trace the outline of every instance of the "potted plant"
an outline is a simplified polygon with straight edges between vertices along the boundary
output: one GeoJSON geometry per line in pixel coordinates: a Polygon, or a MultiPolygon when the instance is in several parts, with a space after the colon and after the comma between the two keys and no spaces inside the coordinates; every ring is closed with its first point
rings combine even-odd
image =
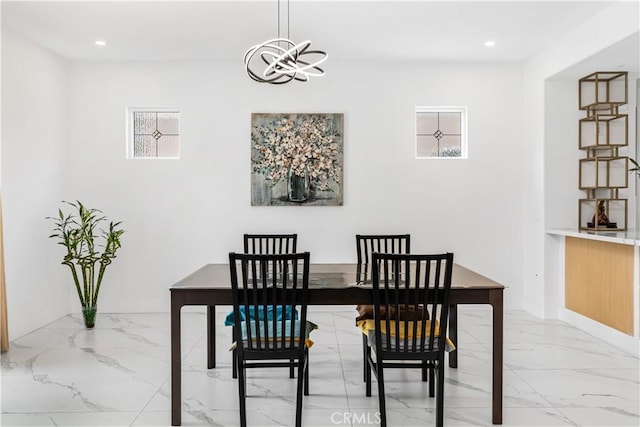
{"type": "Polygon", "coordinates": [[[121,222],[110,222],[107,230],[98,227],[107,221],[100,210],[87,208],[79,200],[75,203],[63,202],[73,208],[74,212],[65,215],[62,209],[58,209],[58,217],[47,217],[55,222],[54,233],[48,237],[58,239],[58,244],[63,245],[66,250],[62,263],[70,268],[82,308],[84,321],[87,328],[94,328],[97,309],[97,299],[106,268],[116,256],[116,252],[121,246],[120,239],[125,230],[118,228],[121,222]]]}

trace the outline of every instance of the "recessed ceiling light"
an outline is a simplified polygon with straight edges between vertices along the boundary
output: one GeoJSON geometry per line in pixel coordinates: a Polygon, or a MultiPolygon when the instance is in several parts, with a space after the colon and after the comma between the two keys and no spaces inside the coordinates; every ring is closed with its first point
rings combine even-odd
{"type": "Polygon", "coordinates": [[[95,45],[100,46],[106,46],[106,42],[103,40],[97,40],[93,43],[95,43],[95,45]]]}
{"type": "Polygon", "coordinates": [[[484,46],[488,47],[492,47],[496,45],[496,42],[491,40],[484,42],[484,46]]]}

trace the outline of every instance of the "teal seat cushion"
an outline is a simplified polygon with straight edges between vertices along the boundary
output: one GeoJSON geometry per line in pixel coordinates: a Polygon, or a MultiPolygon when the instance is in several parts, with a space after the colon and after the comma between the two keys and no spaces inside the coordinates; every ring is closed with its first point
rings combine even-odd
{"type": "MultiPolygon", "coordinates": [[[[282,320],[284,314],[284,320],[298,319],[298,314],[297,310],[293,310],[293,306],[276,306],[275,314],[276,320],[282,320]]],[[[255,311],[255,307],[251,305],[249,312],[249,318],[252,320],[264,320],[264,314],[265,306],[258,306],[257,317],[255,311]]],[[[234,312],[232,311],[227,314],[225,321],[225,326],[235,326],[234,312]]],[[[274,316],[274,306],[267,306],[267,320],[273,320],[274,316]]],[[[245,306],[240,306],[240,318],[242,322],[246,322],[247,318],[245,312],[245,306]]]]}

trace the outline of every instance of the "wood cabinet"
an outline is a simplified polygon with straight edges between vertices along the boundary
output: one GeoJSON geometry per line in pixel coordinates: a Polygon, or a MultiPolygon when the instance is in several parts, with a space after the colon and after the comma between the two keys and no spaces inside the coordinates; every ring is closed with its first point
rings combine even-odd
{"type": "Polygon", "coordinates": [[[634,336],[634,245],[621,244],[581,238],[565,237],[565,306],[569,309],[613,328],[630,336],[634,336]]]}

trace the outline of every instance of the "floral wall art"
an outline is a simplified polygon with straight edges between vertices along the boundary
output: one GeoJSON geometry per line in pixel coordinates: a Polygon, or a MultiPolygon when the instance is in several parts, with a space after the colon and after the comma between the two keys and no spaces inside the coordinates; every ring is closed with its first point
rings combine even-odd
{"type": "Polygon", "coordinates": [[[251,206],[301,205],[343,205],[343,135],[344,119],[343,114],[263,113],[253,113],[252,117],[251,138],[251,167],[252,173],[251,206]]]}

